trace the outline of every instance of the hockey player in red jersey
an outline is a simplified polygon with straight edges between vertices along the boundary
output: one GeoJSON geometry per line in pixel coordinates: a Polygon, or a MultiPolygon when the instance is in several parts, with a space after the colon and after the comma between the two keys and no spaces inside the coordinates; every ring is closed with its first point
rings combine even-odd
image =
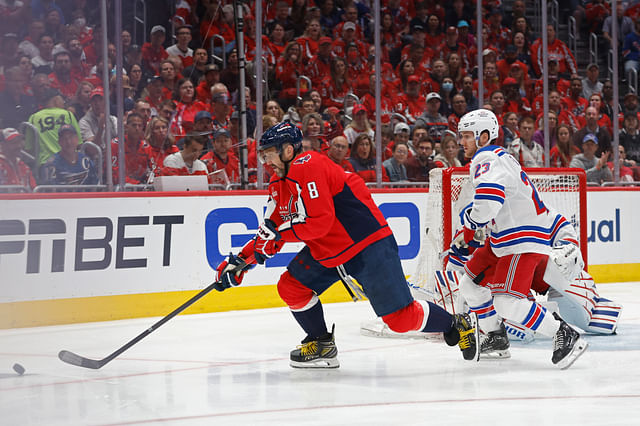
{"type": "Polygon", "coordinates": [[[328,331],[318,296],[340,279],[350,292],[367,296],[375,312],[395,332],[419,331],[430,332],[443,332],[445,340],[450,346],[459,345],[466,360],[478,360],[478,338],[475,314],[452,315],[431,302],[415,301],[409,292],[398,254],[398,248],[392,232],[361,178],[355,174],[346,172],[326,156],[315,152],[301,152],[302,135],[299,129],[287,121],[267,130],[260,140],[259,153],[261,160],[275,171],[268,188],[269,196],[264,220],[255,237],[246,244],[237,256],[232,255],[218,266],[219,291],[241,284],[244,272],[233,272],[233,268],[242,261],[262,263],[276,254],[285,242],[303,242],[307,245],[295,256],[278,282],[278,292],[306,334],[301,346],[290,353],[290,366],[301,368],[335,368],[339,366],[333,330],[328,331]],[[352,282],[354,277],[362,287],[352,282]]]}

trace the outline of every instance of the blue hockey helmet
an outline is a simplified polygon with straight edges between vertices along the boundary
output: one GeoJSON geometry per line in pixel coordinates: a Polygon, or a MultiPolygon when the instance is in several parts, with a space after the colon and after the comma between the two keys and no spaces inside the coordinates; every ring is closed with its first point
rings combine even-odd
{"type": "Polygon", "coordinates": [[[264,150],[273,147],[280,149],[283,145],[287,143],[291,144],[296,151],[302,146],[302,134],[299,128],[287,121],[278,124],[266,130],[260,139],[259,148],[260,150],[264,150]]]}

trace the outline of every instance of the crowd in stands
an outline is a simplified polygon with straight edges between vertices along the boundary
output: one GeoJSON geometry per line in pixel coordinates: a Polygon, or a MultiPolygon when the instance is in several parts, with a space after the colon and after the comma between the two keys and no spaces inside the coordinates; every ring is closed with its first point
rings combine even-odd
{"type": "MultiPolygon", "coordinates": [[[[386,182],[428,182],[430,169],[468,164],[456,141],[457,124],[462,114],[481,107],[493,110],[502,128],[497,141],[525,167],[541,167],[545,164],[543,119],[542,40],[534,31],[524,1],[483,0],[482,53],[483,75],[478,76],[475,1],[453,0],[383,0],[381,14],[381,109],[376,112],[372,6],[367,0],[291,0],[263,1],[262,48],[269,78],[263,117],[257,117],[255,93],[255,2],[240,3],[244,9],[245,91],[240,94],[237,44],[233,2],[224,0],[176,0],[172,23],[151,26],[145,43],[137,45],[126,25],[121,34],[110,34],[107,46],[108,100],[103,82],[103,33],[93,3],[86,0],[0,0],[0,129],[0,185],[104,185],[108,167],[117,185],[121,166],[128,184],[149,184],[160,175],[208,175],[210,183],[239,183],[242,175],[241,154],[246,146],[249,182],[257,181],[256,128],[259,119],[264,130],[286,119],[299,126],[304,134],[303,149],[323,152],[346,170],[359,174],[367,183],[376,181],[376,133],[382,137],[382,180],[386,182]],[[117,123],[116,75],[123,75],[124,123],[117,123]],[[240,97],[245,99],[248,140],[239,141],[240,97]],[[124,54],[123,69],[116,69],[116,43],[121,43],[124,54]],[[121,144],[127,157],[124,166],[119,162],[118,153],[121,144]],[[381,129],[375,127],[375,112],[381,113],[381,129]],[[124,141],[117,140],[119,126],[124,126],[124,141]],[[38,132],[24,131],[24,121],[38,132]],[[483,83],[483,97],[479,96],[479,78],[483,83]]],[[[613,180],[613,123],[618,119],[621,180],[639,180],[637,165],[640,161],[639,102],[636,93],[626,93],[621,101],[621,114],[615,114],[612,81],[603,78],[596,62],[580,70],[573,54],[551,24],[546,28],[548,44],[550,163],[552,167],[583,167],[590,181],[598,184],[613,180]]],[[[640,2],[630,5],[619,2],[620,44],[625,70],[640,68],[640,2]]],[[[611,11],[607,1],[573,1],[581,38],[591,31],[602,32],[605,43],[610,43],[611,11]]],[[[268,180],[271,171],[265,166],[263,179],[268,180]]]]}

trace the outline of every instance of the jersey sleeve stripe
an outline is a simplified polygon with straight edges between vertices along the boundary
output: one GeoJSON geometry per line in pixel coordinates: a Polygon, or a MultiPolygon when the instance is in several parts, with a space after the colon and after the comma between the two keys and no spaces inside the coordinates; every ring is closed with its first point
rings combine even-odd
{"type": "Polygon", "coordinates": [[[481,194],[493,195],[498,196],[505,199],[505,195],[504,191],[496,188],[478,188],[475,193],[476,195],[481,194]]]}
{"type": "Polygon", "coordinates": [[[504,197],[503,197],[492,195],[477,194],[474,196],[474,200],[486,200],[498,202],[498,203],[503,204],[504,202],[504,197]]]}
{"type": "Polygon", "coordinates": [[[481,188],[492,188],[500,190],[503,192],[504,192],[505,188],[504,186],[496,183],[486,183],[482,182],[484,183],[479,183],[476,188],[478,189],[481,188]]]}

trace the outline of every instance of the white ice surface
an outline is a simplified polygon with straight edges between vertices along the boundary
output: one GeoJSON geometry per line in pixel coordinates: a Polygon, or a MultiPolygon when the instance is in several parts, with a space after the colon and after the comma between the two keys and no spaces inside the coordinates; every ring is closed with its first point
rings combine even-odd
{"type": "Polygon", "coordinates": [[[587,336],[590,348],[570,369],[562,372],[551,364],[551,340],[512,345],[512,359],[464,362],[458,349],[437,341],[381,339],[359,335],[359,323],[374,316],[367,302],[324,305],[328,324],[335,323],[341,368],[334,370],[299,370],[288,367],[288,353],[304,336],[286,308],[183,316],[177,317],[100,370],[89,370],[62,363],[57,357],[58,350],[67,349],[88,357],[103,358],[154,323],[156,318],[0,331],[0,425],[212,424],[397,425],[403,424],[465,425],[599,425],[640,424],[640,283],[601,284],[600,293],[624,304],[622,323],[616,336],[587,336]],[[18,376],[11,368],[16,361],[26,368],[25,376],[18,376]]]}

